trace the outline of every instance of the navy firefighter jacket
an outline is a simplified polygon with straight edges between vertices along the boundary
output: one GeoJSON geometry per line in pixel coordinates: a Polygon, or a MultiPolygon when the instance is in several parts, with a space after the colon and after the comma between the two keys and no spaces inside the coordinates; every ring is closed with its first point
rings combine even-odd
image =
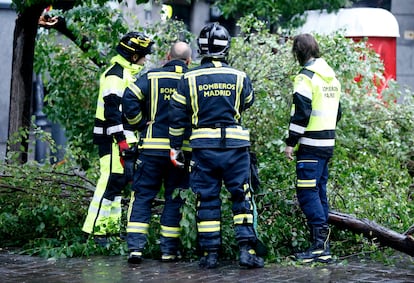
{"type": "MultiPolygon", "coordinates": [[[[145,154],[154,155],[169,156],[170,145],[168,135],[168,108],[171,97],[176,90],[177,84],[183,73],[187,71],[187,66],[182,60],[172,60],[160,68],[150,70],[131,84],[125,90],[122,101],[123,112],[126,119],[129,124],[134,125],[136,130],[140,131],[140,140],[138,144],[139,149],[143,150],[145,154]]],[[[188,137],[191,129],[187,123],[187,132],[185,135],[188,143],[184,144],[183,150],[189,150],[188,137]]]]}
{"type": "Polygon", "coordinates": [[[250,146],[249,130],[241,126],[241,113],[254,103],[254,94],[252,85],[250,80],[246,73],[235,69],[229,66],[222,60],[210,58],[204,58],[199,66],[190,70],[184,74],[179,83],[177,88],[177,92],[172,96],[169,113],[170,121],[169,135],[172,148],[179,148],[182,146],[184,130],[190,118],[192,130],[190,138],[190,144],[191,148],[237,148],[250,146]]]}

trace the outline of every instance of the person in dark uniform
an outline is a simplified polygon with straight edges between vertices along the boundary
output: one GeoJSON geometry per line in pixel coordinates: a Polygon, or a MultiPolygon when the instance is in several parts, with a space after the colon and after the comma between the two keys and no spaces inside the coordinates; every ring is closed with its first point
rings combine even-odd
{"type": "Polygon", "coordinates": [[[216,268],[218,264],[219,252],[221,248],[221,206],[220,193],[223,183],[231,194],[235,234],[240,250],[239,265],[250,268],[264,267],[264,260],[257,256],[255,250],[257,239],[254,228],[253,206],[249,182],[250,170],[249,148],[250,144],[249,131],[241,125],[241,113],[253,104],[254,98],[253,88],[249,77],[243,72],[229,66],[226,62],[225,58],[229,51],[231,38],[227,30],[218,23],[212,23],[205,26],[201,31],[197,40],[200,54],[202,56],[201,65],[188,71],[181,79],[176,92],[172,97],[169,114],[170,120],[170,140],[172,161],[176,162],[176,156],[181,156],[184,134],[188,121],[191,121],[192,132],[190,138],[190,145],[192,149],[192,155],[190,177],[190,186],[197,196],[197,220],[198,243],[201,251],[200,266],[204,268],[216,268]]]}
{"type": "MultiPolygon", "coordinates": [[[[164,191],[165,203],[161,218],[161,230],[160,241],[162,257],[162,261],[174,261],[180,258],[179,246],[180,228],[179,223],[181,219],[180,209],[183,202],[181,198],[173,195],[174,191],[181,189],[188,189],[188,166],[184,166],[184,162],[178,166],[174,166],[170,160],[170,146],[168,134],[168,108],[171,97],[176,90],[178,81],[187,70],[187,67],[191,60],[191,48],[186,42],[175,42],[168,53],[168,61],[163,67],[151,70],[146,73],[126,89],[122,100],[123,112],[128,123],[139,128],[144,123],[144,128],[140,130],[140,140],[138,144],[139,154],[136,171],[134,176],[127,228],[127,241],[129,252],[128,263],[140,263],[142,259],[142,252],[147,242],[151,213],[152,202],[163,186],[164,191]]],[[[188,140],[189,132],[188,127],[187,141],[183,148],[186,152],[190,151],[188,140]]]]}

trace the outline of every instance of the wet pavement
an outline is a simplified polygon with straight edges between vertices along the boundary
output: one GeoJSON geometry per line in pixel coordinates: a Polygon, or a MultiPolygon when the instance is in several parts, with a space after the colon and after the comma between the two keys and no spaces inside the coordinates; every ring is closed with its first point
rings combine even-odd
{"type": "Polygon", "coordinates": [[[356,259],[338,261],[332,264],[315,266],[303,266],[284,264],[267,264],[263,269],[240,269],[236,262],[222,262],[218,268],[213,270],[203,270],[198,267],[198,262],[187,262],[165,263],[155,260],[145,259],[140,265],[129,265],[124,256],[100,256],[87,258],[49,259],[13,254],[3,250],[0,254],[0,283],[58,283],[81,282],[89,283],[144,282],[198,282],[252,282],[256,283],[281,282],[414,282],[414,261],[410,256],[403,254],[396,255],[393,265],[386,265],[371,260],[363,261],[356,259]]]}

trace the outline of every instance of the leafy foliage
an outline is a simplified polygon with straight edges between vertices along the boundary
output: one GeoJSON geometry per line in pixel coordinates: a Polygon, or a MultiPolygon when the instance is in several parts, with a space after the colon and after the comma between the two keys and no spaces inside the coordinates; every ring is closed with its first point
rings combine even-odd
{"type": "MultiPolygon", "coordinates": [[[[382,73],[384,67],[377,54],[371,49],[367,48],[365,41],[356,43],[338,33],[327,36],[316,36],[324,57],[335,70],[343,86],[342,106],[344,113],[338,127],[336,152],[331,163],[330,180],[328,191],[332,209],[370,219],[388,228],[403,232],[412,224],[409,219],[412,208],[410,186],[413,180],[406,167],[410,159],[410,152],[413,145],[410,129],[413,125],[413,93],[402,93],[397,83],[391,80],[387,88],[379,95],[377,91],[378,80],[384,80],[382,73]],[[394,101],[400,97],[405,97],[404,103],[398,104],[394,101]]],[[[257,198],[260,211],[259,226],[262,222],[262,237],[270,249],[269,257],[275,260],[298,249],[303,249],[308,242],[305,222],[295,199],[294,166],[286,161],[282,151],[284,147],[283,139],[287,136],[287,128],[291,94],[291,77],[299,70],[290,52],[291,41],[269,33],[265,28],[260,29],[257,22],[248,17],[240,22],[244,35],[233,42],[230,58],[234,67],[245,70],[251,75],[258,98],[254,106],[244,118],[244,122],[251,130],[254,141],[254,149],[258,154],[260,165],[260,173],[263,183],[262,189],[257,198]]],[[[343,232],[334,231],[334,241],[337,236],[338,247],[333,241],[333,249],[336,254],[343,255],[353,249],[364,249],[364,242],[343,232]]]]}
{"type": "MultiPolygon", "coordinates": [[[[72,173],[80,171],[79,160],[88,160],[90,168],[84,174],[91,180],[96,180],[97,159],[90,145],[95,98],[97,91],[97,77],[101,70],[95,66],[73,45],[57,45],[51,34],[40,34],[36,54],[38,71],[42,70],[47,89],[48,114],[50,119],[65,126],[70,144],[66,163],[60,166],[48,164],[41,166],[30,163],[18,167],[13,165],[13,152],[9,157],[7,164],[1,165],[0,192],[0,243],[26,246],[28,252],[49,256],[74,256],[99,253],[106,254],[125,254],[125,243],[114,238],[108,248],[98,248],[89,240],[83,239],[80,229],[90,194],[84,179],[80,179],[72,173]],[[55,181],[49,184],[42,179],[46,176],[55,181]],[[30,235],[27,227],[36,227],[30,235]],[[67,197],[59,198],[64,192],[69,193],[67,197]],[[68,185],[78,183],[76,188],[68,185]],[[10,238],[14,242],[6,242],[10,238]]],[[[412,184],[413,144],[412,137],[414,102],[412,93],[403,93],[396,82],[388,81],[388,87],[381,94],[377,92],[378,81],[383,79],[383,65],[378,56],[363,41],[356,43],[337,33],[327,36],[316,35],[323,56],[335,70],[343,86],[342,100],[343,116],[338,126],[335,154],[331,161],[328,191],[331,208],[361,218],[367,218],[398,232],[402,232],[411,226],[412,202],[412,184]],[[403,98],[403,103],[395,103],[396,98],[403,98]]],[[[267,261],[281,262],[294,251],[304,249],[308,243],[308,233],[304,217],[297,204],[295,193],[295,167],[293,162],[287,162],[283,154],[284,140],[287,134],[293,77],[300,69],[291,56],[291,39],[270,32],[265,23],[251,16],[240,19],[240,36],[233,38],[229,56],[230,65],[245,71],[253,81],[256,97],[255,105],[245,113],[243,123],[251,129],[252,149],[257,154],[262,185],[255,195],[259,218],[257,229],[259,237],[268,249],[267,261]]],[[[186,202],[182,210],[182,245],[187,259],[197,256],[195,214],[195,197],[191,190],[180,192],[186,202]]],[[[87,34],[100,39],[91,43],[97,47],[91,49],[109,57],[117,37],[124,31],[122,19],[102,10],[100,16],[111,18],[114,24],[110,28],[119,30],[116,36],[108,35],[108,41],[104,40],[110,21],[100,19],[86,21],[97,34],[87,34]],[[93,29],[95,23],[102,27],[93,29]]],[[[191,37],[178,22],[166,22],[145,28],[146,32],[153,35],[160,49],[148,64],[157,65],[170,42],[183,37],[191,42],[191,37]]],[[[376,244],[350,232],[338,230],[332,227],[332,251],[338,256],[377,250],[376,244]]],[[[232,259],[238,256],[232,226],[231,204],[228,193],[222,190],[222,227],[223,257],[232,259]]],[[[155,207],[146,256],[157,256],[159,250],[157,244],[159,224],[158,211],[155,207]]],[[[72,13],[80,18],[94,15],[88,7],[90,14],[83,15],[82,9],[68,12],[67,17],[72,25],[72,13]]],[[[27,138],[30,134],[24,130],[18,138],[27,138]]]]}
{"type": "Polygon", "coordinates": [[[317,0],[308,1],[310,0],[277,1],[267,0],[263,1],[245,0],[219,0],[215,3],[220,9],[225,17],[232,17],[237,19],[245,17],[250,15],[261,19],[271,25],[280,25],[285,28],[295,26],[301,23],[299,19],[294,16],[302,13],[307,10],[326,9],[330,12],[345,7],[350,6],[353,1],[345,0],[327,0],[323,1],[317,0]]]}
{"type": "MultiPolygon", "coordinates": [[[[45,87],[45,104],[44,111],[50,120],[64,126],[69,143],[85,152],[85,158],[81,161],[85,169],[90,166],[89,161],[97,154],[92,142],[92,137],[100,75],[108,65],[110,58],[116,54],[115,48],[123,34],[129,30],[128,25],[119,10],[104,6],[79,6],[68,11],[63,14],[70,29],[80,38],[87,37],[90,47],[88,52],[82,53],[75,43],[62,40],[54,30],[44,30],[39,33],[35,51],[35,71],[42,74],[45,87]],[[107,64],[100,68],[93,63],[89,58],[101,58],[107,64]]],[[[185,28],[184,23],[175,21],[159,22],[153,26],[144,28],[135,23],[136,30],[143,31],[152,37],[158,47],[148,63],[149,66],[160,65],[171,43],[179,39],[190,41],[191,35],[185,28]]],[[[59,15],[63,13],[57,10],[54,13],[59,15]]]]}

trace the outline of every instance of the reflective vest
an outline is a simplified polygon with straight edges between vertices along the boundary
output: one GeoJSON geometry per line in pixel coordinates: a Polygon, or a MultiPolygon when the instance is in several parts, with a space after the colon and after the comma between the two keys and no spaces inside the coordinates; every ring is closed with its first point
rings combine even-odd
{"type": "Polygon", "coordinates": [[[111,60],[111,66],[104,71],[100,78],[100,85],[99,94],[97,102],[94,131],[94,143],[98,144],[106,142],[113,142],[113,136],[117,142],[125,139],[126,137],[128,143],[137,142],[137,138],[131,128],[123,125],[122,116],[121,99],[125,89],[131,82],[135,81],[135,76],[143,69],[142,65],[133,64],[120,55],[116,55],[111,60]]]}
{"type": "Polygon", "coordinates": [[[294,93],[289,130],[289,136],[287,140],[287,145],[294,146],[299,143],[299,151],[305,151],[324,156],[328,156],[332,155],[335,142],[335,134],[336,124],[340,116],[340,102],[341,86],[332,69],[321,57],[306,64],[299,74],[295,77],[294,84],[294,93]]]}

